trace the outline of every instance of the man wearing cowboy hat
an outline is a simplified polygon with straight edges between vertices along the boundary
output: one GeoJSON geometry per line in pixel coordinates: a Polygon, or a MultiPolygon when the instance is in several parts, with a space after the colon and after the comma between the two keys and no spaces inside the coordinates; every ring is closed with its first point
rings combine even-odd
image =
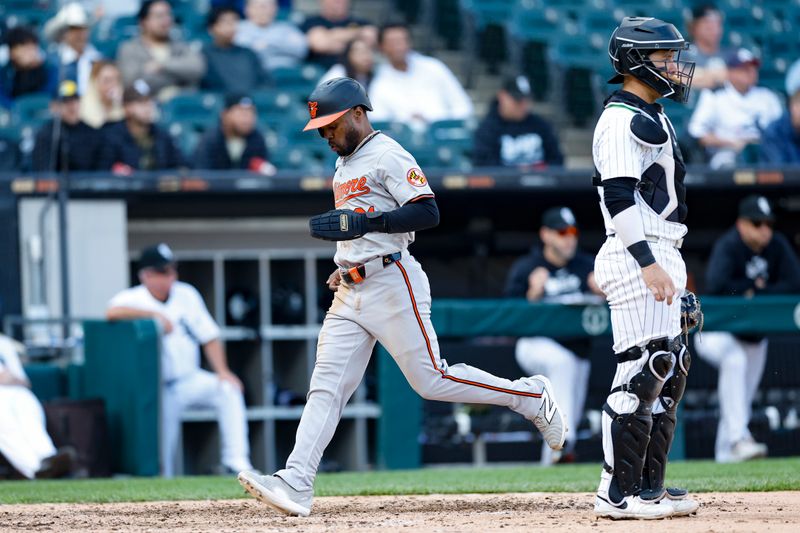
{"type": "Polygon", "coordinates": [[[59,45],[57,51],[51,61],[63,69],[60,75],[60,79],[68,79],[76,81],[79,93],[83,94],[87,90],[92,65],[95,61],[102,58],[102,54],[89,42],[89,32],[91,25],[90,17],[83,6],[75,1],[62,7],[56,15],[45,24],[43,31],[45,38],[59,45]]]}

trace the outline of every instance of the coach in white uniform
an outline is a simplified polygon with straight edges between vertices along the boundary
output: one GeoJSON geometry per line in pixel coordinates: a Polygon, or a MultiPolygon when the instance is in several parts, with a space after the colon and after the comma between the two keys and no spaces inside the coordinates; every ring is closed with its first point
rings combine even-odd
{"type": "Polygon", "coordinates": [[[232,472],[250,468],[248,434],[242,382],[228,367],[219,328],[210,315],[199,292],[190,285],[177,280],[177,270],[173,253],[165,243],[143,249],[139,262],[140,285],[124,290],[111,299],[107,313],[108,320],[151,318],[162,326],[161,378],[162,382],[161,460],[162,474],[169,477],[175,475],[181,412],[192,407],[216,409],[221,437],[221,464],[225,470],[232,472]],[[214,372],[203,370],[200,366],[200,348],[201,346],[214,372]]]}
{"type": "Polygon", "coordinates": [[[689,354],[681,340],[681,299],[686,283],[686,269],[679,250],[687,230],[683,222],[686,216],[684,166],[673,127],[656,100],[665,96],[683,103],[688,97],[694,65],[680,60],[680,53],[689,45],[673,25],[653,18],[625,18],[611,36],[608,53],[617,74],[608,82],[624,84],[608,98],[594,133],[593,156],[596,172],[594,183],[598,188],[607,237],[595,260],[595,278],[610,306],[617,369],[602,415],[604,464],[594,510],[601,517],[646,519],[694,513],[699,505],[682,489],[664,488],[667,457],[676,426],[676,407],[683,394],[690,362],[689,354]]]}
{"type": "Polygon", "coordinates": [[[329,287],[337,292],[319,333],[317,356],[307,400],[297,432],[295,445],[285,468],[270,477],[242,471],[238,481],[256,498],[286,514],[309,515],[312,501],[313,485],[322,454],[332,437],[346,403],[360,382],[377,340],[389,351],[414,390],[426,399],[506,406],[533,422],[553,449],[560,449],[564,443],[566,427],[549,381],[543,376],[526,377],[511,381],[463,364],[450,365],[440,357],[437,339],[430,320],[431,300],[428,278],[406,247],[414,241],[414,231],[438,225],[438,209],[426,177],[411,154],[391,138],[372,129],[366,113],[372,109],[364,88],[352,78],[338,78],[322,83],[309,97],[310,120],[305,130],[317,130],[339,156],[333,181],[335,210],[311,218],[311,236],[337,241],[336,269],[328,280],[329,287]]]}

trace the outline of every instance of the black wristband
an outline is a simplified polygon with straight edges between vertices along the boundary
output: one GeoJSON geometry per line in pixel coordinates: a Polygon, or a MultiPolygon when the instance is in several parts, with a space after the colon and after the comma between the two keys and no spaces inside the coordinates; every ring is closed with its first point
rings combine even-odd
{"type": "Polygon", "coordinates": [[[641,268],[654,264],[656,261],[646,240],[642,240],[627,247],[627,249],[637,262],[641,268]]]}
{"type": "Polygon", "coordinates": [[[374,211],[376,212],[366,212],[366,224],[367,232],[378,232],[387,233],[387,223],[386,218],[382,212],[374,211]]]}

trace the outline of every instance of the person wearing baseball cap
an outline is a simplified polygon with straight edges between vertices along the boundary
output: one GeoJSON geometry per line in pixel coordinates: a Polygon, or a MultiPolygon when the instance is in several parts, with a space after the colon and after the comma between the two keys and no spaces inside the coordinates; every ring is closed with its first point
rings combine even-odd
{"type": "Polygon", "coordinates": [[[473,162],[474,166],[510,166],[535,167],[560,166],[564,163],[558,139],[550,123],[531,112],[532,89],[528,77],[517,75],[506,78],[487,114],[476,130],[474,139],[473,162]]]}
{"type": "Polygon", "coordinates": [[[107,140],[111,153],[112,171],[117,174],[126,175],[136,170],[155,170],[172,169],[187,166],[183,155],[170,134],[156,124],[157,110],[151,87],[144,80],[138,79],[124,89],[123,98],[124,120],[104,126],[102,130],[107,140]]]}
{"type": "MultiPolygon", "coordinates": [[[[528,254],[516,260],[512,266],[507,277],[504,295],[510,298],[524,298],[531,302],[583,302],[595,299],[601,294],[594,280],[594,257],[577,248],[579,231],[573,211],[564,205],[547,209],[543,214],[539,235],[541,245],[535,245],[528,254]]],[[[515,351],[516,362],[525,373],[531,375],[542,373],[548,376],[556,390],[562,393],[556,398],[567,418],[567,422],[573,430],[568,433],[563,453],[554,452],[546,445],[542,446],[541,463],[547,466],[559,461],[564,462],[574,461],[574,446],[578,428],[582,419],[590,369],[589,355],[590,343],[584,339],[557,341],[551,338],[539,336],[518,339],[515,351]]]]}
{"type": "MultiPolygon", "coordinates": [[[[721,236],[713,246],[707,267],[705,293],[715,295],[749,297],[761,294],[800,294],[800,261],[787,238],[774,230],[776,217],[773,206],[765,196],[754,194],[743,199],[739,205],[738,216],[734,226],[721,236]]],[[[718,392],[720,400],[720,416],[715,447],[715,459],[719,462],[739,462],[767,455],[767,446],[754,440],[748,428],[751,415],[751,405],[762,376],[767,355],[768,339],[762,335],[752,334],[746,335],[704,331],[701,336],[696,336],[695,346],[697,355],[719,370],[718,392]]]]}
{"type": "Polygon", "coordinates": [[[783,114],[781,102],[773,92],[766,88],[757,86],[760,59],[747,49],[739,48],[730,52],[726,58],[728,80],[722,87],[713,91],[707,90],[702,93],[688,126],[688,131],[705,149],[712,168],[732,167],[740,163],[755,162],[756,157],[748,151],[743,152],[748,145],[757,145],[760,141],[762,131],[783,114]]]}
{"type": "Polygon", "coordinates": [[[132,320],[151,319],[159,325],[162,334],[161,365],[161,420],[160,445],[162,475],[169,477],[176,475],[181,413],[191,407],[215,409],[219,423],[221,442],[221,465],[223,473],[237,472],[242,469],[252,468],[249,457],[248,432],[242,382],[229,368],[219,328],[211,316],[200,293],[191,285],[178,280],[177,263],[174,253],[168,245],[162,242],[148,246],[141,250],[137,264],[140,285],[121,291],[110,300],[106,314],[107,320],[132,320]],[[200,362],[201,350],[206,357],[212,372],[201,369],[200,362]]]}
{"type": "Polygon", "coordinates": [[[275,173],[275,167],[269,163],[269,155],[263,135],[256,126],[257,120],[257,109],[251,97],[242,93],[230,93],[225,96],[223,109],[220,114],[220,122],[206,131],[197,146],[193,160],[197,168],[218,170],[245,169],[264,174],[271,175],[275,173]]]}
{"type": "Polygon", "coordinates": [[[66,170],[72,172],[100,170],[103,148],[98,131],[85,124],[80,118],[80,96],[77,83],[71,80],[64,80],[56,88],[52,96],[50,110],[54,117],[43,124],[36,134],[32,156],[32,169],[37,172],[60,171],[66,170]]]}

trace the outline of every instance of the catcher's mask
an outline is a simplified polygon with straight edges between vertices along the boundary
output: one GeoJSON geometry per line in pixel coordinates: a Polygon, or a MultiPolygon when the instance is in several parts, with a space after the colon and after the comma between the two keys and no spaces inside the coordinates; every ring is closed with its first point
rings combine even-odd
{"type": "Polygon", "coordinates": [[[674,25],[655,18],[635,17],[625,17],[619,27],[615,29],[609,41],[608,52],[616,74],[607,83],[622,83],[625,75],[631,75],[657,91],[662,96],[683,103],[688,100],[695,66],[694,62],[680,60],[681,54],[689,45],[674,25]],[[654,61],[648,56],[658,50],[671,50],[675,52],[672,59],[663,61],[654,61]],[[674,69],[670,70],[670,64],[674,64],[674,69]]]}
{"type": "Polygon", "coordinates": [[[348,77],[342,77],[329,80],[319,85],[311,94],[308,99],[308,107],[310,119],[303,129],[305,131],[321,128],[333,122],[355,107],[362,106],[368,111],[372,111],[372,107],[364,87],[357,81],[348,77]]]}

